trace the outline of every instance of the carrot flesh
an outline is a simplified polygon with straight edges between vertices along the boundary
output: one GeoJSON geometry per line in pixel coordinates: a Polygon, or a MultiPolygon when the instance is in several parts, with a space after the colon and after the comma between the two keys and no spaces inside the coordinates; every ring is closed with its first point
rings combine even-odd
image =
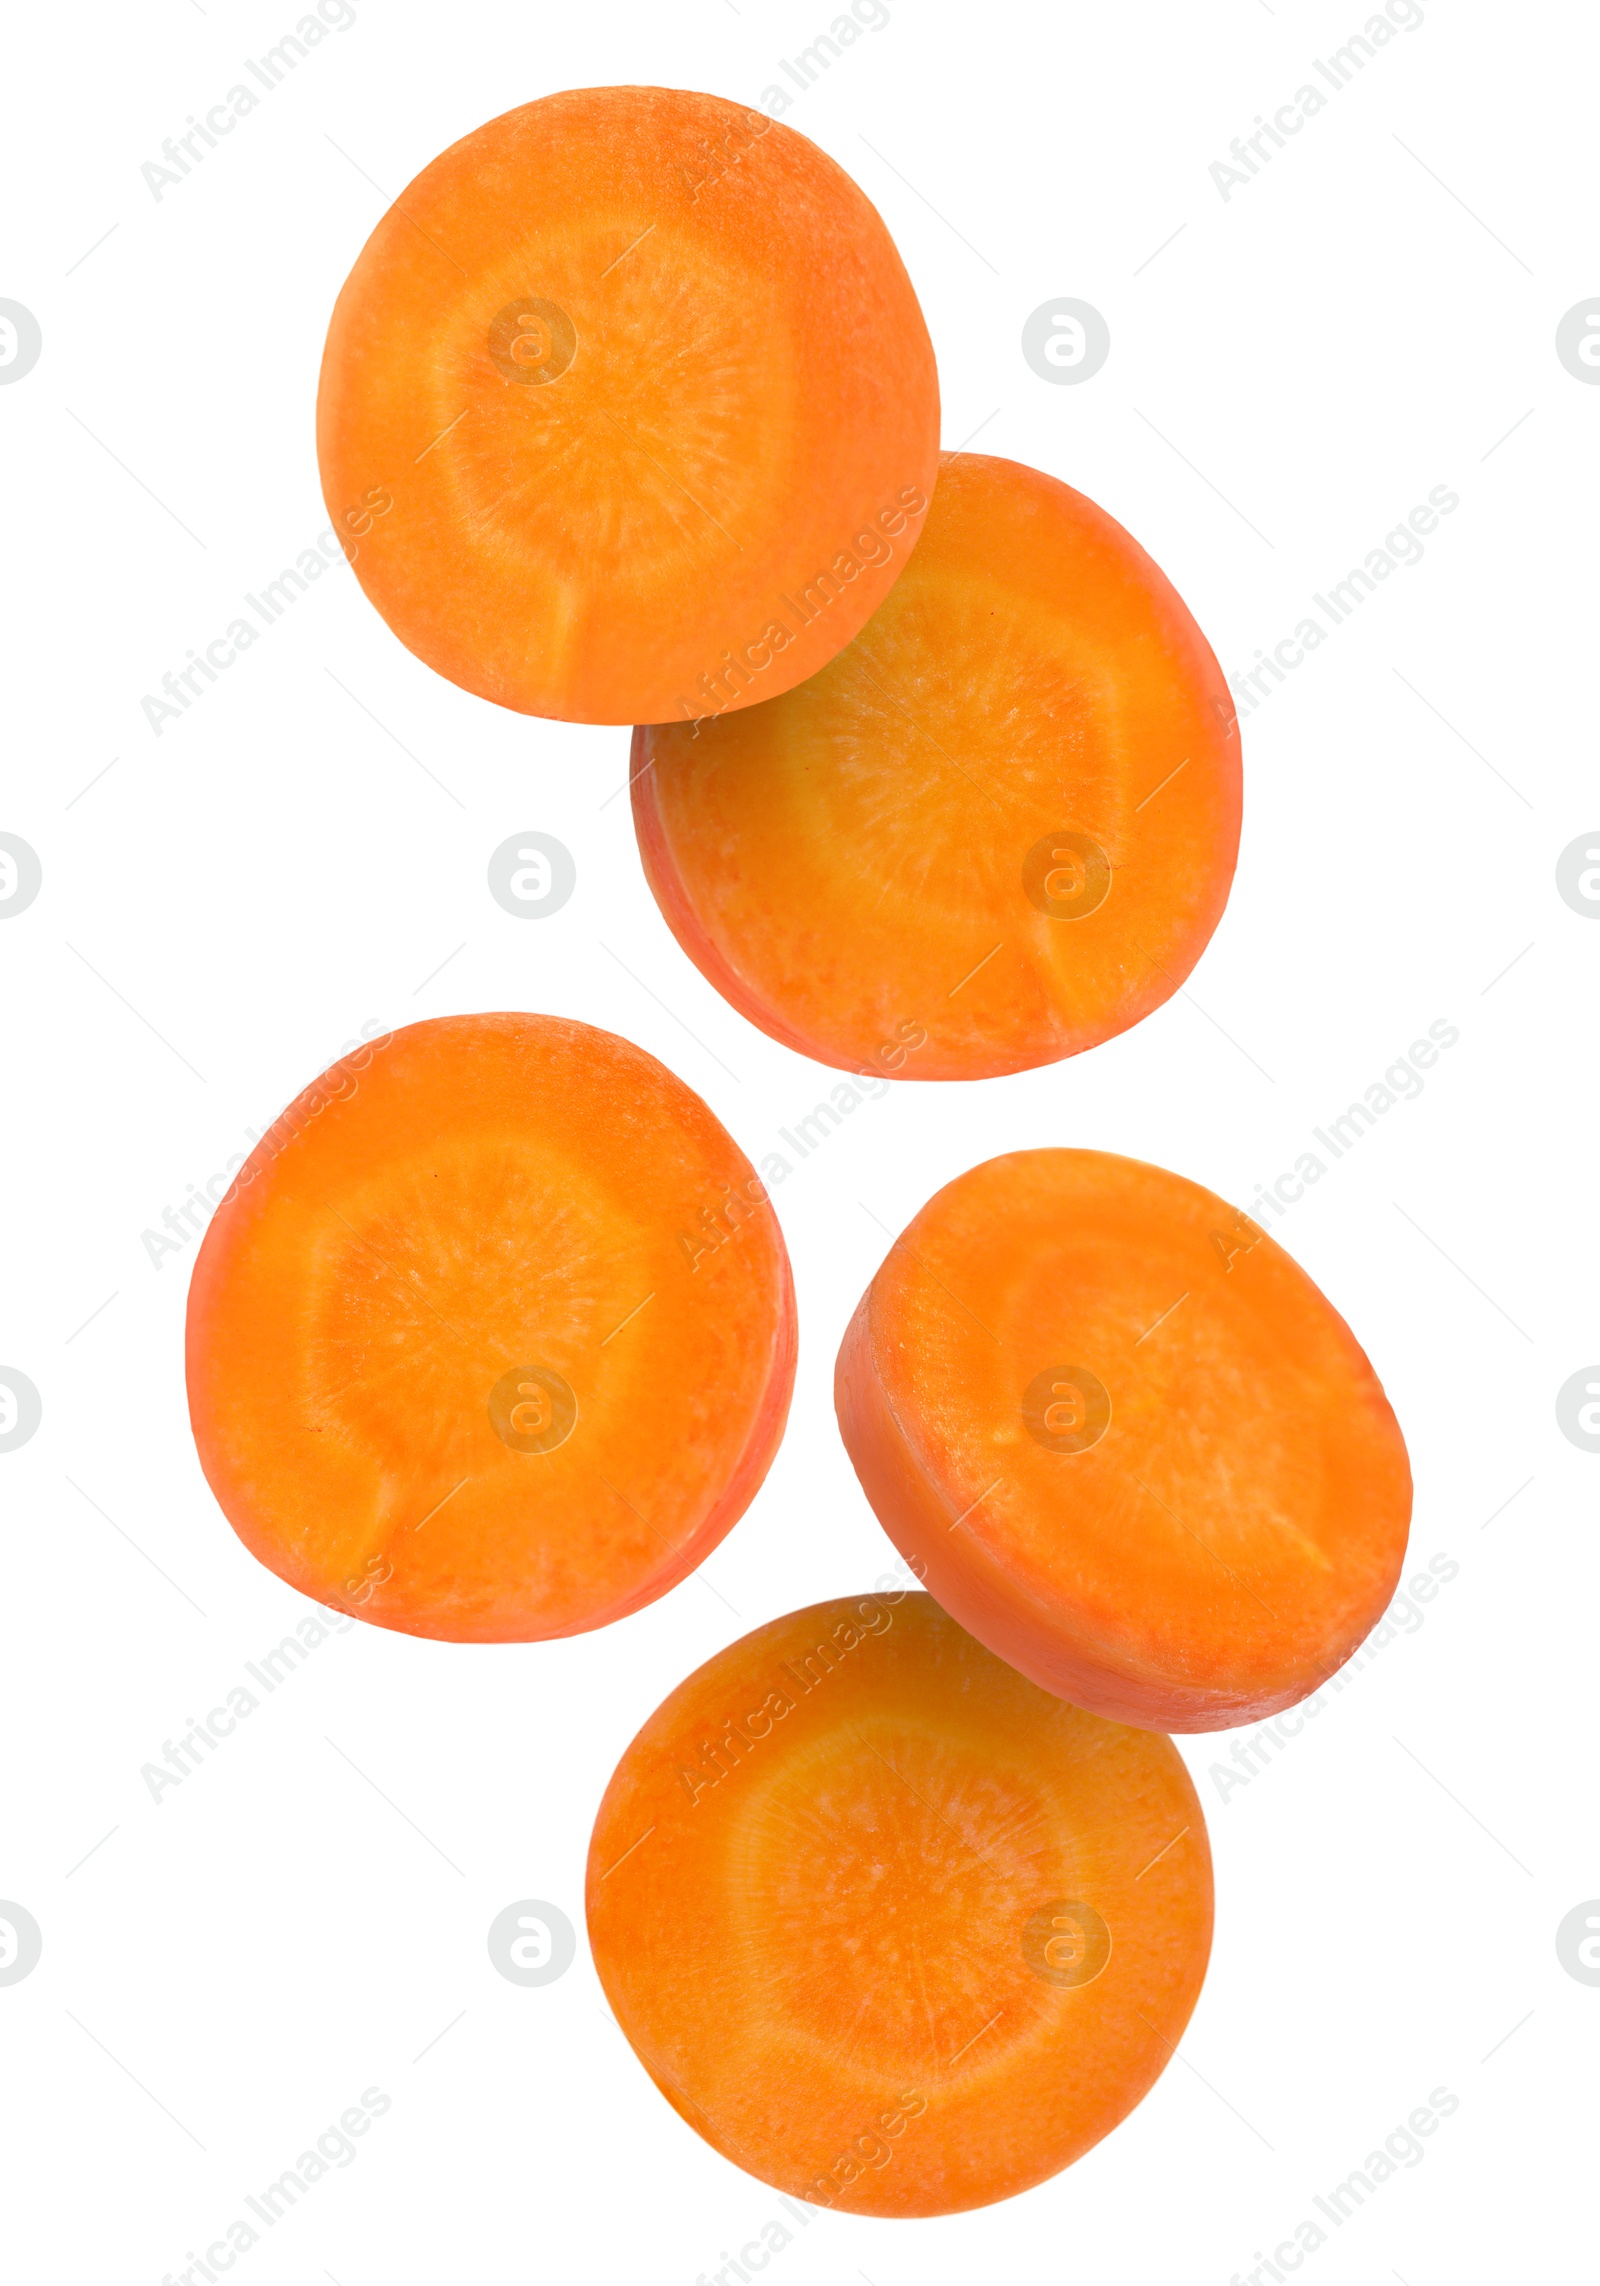
{"type": "Polygon", "coordinates": [[[1165,1001],[1191,971],[1223,912],[1237,856],[1241,803],[1238,731],[1225,681],[1199,629],[1160,569],[1111,517],[1063,483],[1012,462],[967,453],[944,456],[925,532],[903,576],[852,644],[801,688],[695,726],[661,722],[635,732],[634,817],[645,875],[678,942],[728,1000],[775,1038],[826,1063],[930,1080],[990,1076],[1059,1060],[1127,1029],[1165,1001]],[[894,1063],[885,1056],[919,1028],[926,1043],[894,1063]]]}
{"type": "Polygon", "coordinates": [[[600,1807],[590,1848],[587,1899],[592,1955],[618,2022],[666,2101],[722,2154],[789,2196],[866,2215],[927,2216],[978,2207],[1040,2183],[1089,2149],[1134,2107],[1167,2063],[1198,1996],[1211,1941],[1211,1870],[1203,1815],[1171,1740],[1102,1721],[1042,1692],[975,1642],[926,1595],[895,1590],[818,1605],[768,1624],[716,1655],[668,1697],[624,1754],[600,1807]]]}
{"type": "Polygon", "coordinates": [[[520,711],[600,724],[696,717],[784,691],[825,663],[882,601],[916,537],[937,464],[938,394],[931,344],[908,278],[876,210],[846,174],[803,135],[719,98],[676,90],[624,86],[557,93],[488,122],[430,163],[377,225],[337,300],[321,370],[317,440],[326,504],[365,591],[403,643],[465,689],[520,711]]]}
{"type": "Polygon", "coordinates": [[[660,1596],[714,1548],[755,1495],[782,1434],[795,1366],[794,1293],[781,1232],[747,1161],[706,1105],[651,1055],[614,1035],[554,1017],[497,1014],[415,1024],[344,1059],[305,1091],[262,1138],[209,1225],[193,1272],[186,1335],[191,1420],[203,1470],[229,1521],[257,1558],[305,1594],[393,1629],[461,1641],[533,1640],[596,1628],[660,1596]],[[713,1246],[701,1217],[737,1202],[713,1246]]]}
{"type": "Polygon", "coordinates": [[[1298,1702],[1341,1666],[1377,1622],[1399,1582],[1411,1513],[1411,1478],[1403,1436],[1372,1367],[1338,1312],[1276,1241],[1207,1190],[1159,1167],[1087,1150],[1030,1150],[987,1161],[948,1184],[913,1218],[870,1284],[838,1352],[834,1400],[845,1445],[880,1523],[938,1600],[983,1642],[1045,1688],[1108,1718],[1163,1730],[1202,1731],[1259,1719],[1298,1702]]]}

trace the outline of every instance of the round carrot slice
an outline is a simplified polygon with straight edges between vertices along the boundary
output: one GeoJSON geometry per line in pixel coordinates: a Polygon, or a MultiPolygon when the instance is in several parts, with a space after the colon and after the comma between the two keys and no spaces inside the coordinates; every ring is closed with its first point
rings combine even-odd
{"type": "Polygon", "coordinates": [[[1410,1518],[1411,1480],[1403,1436],[1371,1366],[1341,1317],[1297,1264],[1252,1222],[1199,1185],[1155,1166],[1089,1150],[1032,1150],[990,1160],[949,1183],[913,1219],[868,1287],[838,1354],[834,1395],[844,1442],[879,1521],[940,1602],[983,1642],[1039,1684],[1101,1715],[1161,1730],[1203,1731],[1261,1718],[1304,1698],[1348,1658],[1379,1618],[1398,1584],[1410,1518]]]}
{"type": "Polygon", "coordinates": [[[553,1017],[494,1013],[417,1023],[344,1058],[299,1097],[259,1142],[210,1223],[194,1269],[187,1319],[187,1374],[192,1423],[204,1474],[240,1538],[274,1572],[321,1602],[408,1633],[465,1641],[535,1640],[593,1629],[653,1601],[697,1565],[749,1505],[781,1438],[795,1367],[795,1311],[786,1248],[758,1177],[705,1103],[651,1055],[612,1034],[553,1017]]]}
{"type": "Polygon", "coordinates": [[[1212,1929],[1211,1867],[1203,1817],[1188,1775],[1169,1739],[1104,1722],[1045,1694],[982,1648],[926,1596],[897,1589],[818,1605],[767,1624],[717,1655],[674,1691],[629,1746],[603,1798],[590,1848],[586,1905],[594,1961],[620,2026],[665,2099],[719,2152],[788,2195],[863,2214],[922,2217],[978,2207],[1040,2183],[1089,2149],[1134,2107],[1168,2062],[1201,1989],[1212,1929]]]}
{"type": "Polygon", "coordinates": [[[918,533],[937,464],[938,394],[932,349],[913,289],[878,213],[849,177],[811,141],[765,116],[705,94],[627,86],[555,94],[486,123],[429,164],[379,223],[340,294],[330,326],[318,400],[318,445],[326,503],[366,594],[410,650],[465,689],[523,712],[600,724],[709,716],[788,689],[827,661],[881,603],[918,533]]]}
{"type": "Polygon", "coordinates": [[[1128,534],[1089,500],[1048,476],[1002,459],[944,455],[925,534],[903,577],[853,644],[802,688],[716,722],[638,729],[633,764],[635,821],[646,877],[678,942],[731,1004],[780,1041],[828,1064],[926,1079],[978,1078],[1054,1062],[1123,1031],[1169,998],[1192,968],[1221,916],[1234,870],[1240,823],[1239,746],[1232,705],[1215,659],[1174,589],[1128,534]]]}

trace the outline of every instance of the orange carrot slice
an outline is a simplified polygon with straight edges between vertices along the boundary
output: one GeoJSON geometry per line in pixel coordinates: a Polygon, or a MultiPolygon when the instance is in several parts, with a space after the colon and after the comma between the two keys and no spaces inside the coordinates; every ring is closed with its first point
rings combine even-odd
{"type": "Polygon", "coordinates": [[[555,94],[488,122],[429,164],[379,223],[338,298],[323,359],[317,439],[326,502],[367,595],[411,651],[467,690],[527,713],[612,724],[711,714],[786,690],[833,657],[883,599],[915,540],[937,466],[938,396],[932,350],[913,290],[877,211],[832,159],[795,131],[710,95],[626,86],[555,94]]]}
{"type": "Polygon", "coordinates": [[[642,727],[634,738],[634,814],[645,875],[678,942],[725,998],[778,1040],[828,1064],[924,1079],[970,1078],[1025,1069],[1072,1055],[1126,1029],[1166,1001],[1192,969],[1224,910],[1241,827],[1238,733],[1222,672],[1178,595],[1133,538],[1089,500],[1048,476],[1002,459],[945,455],[925,534],[905,574],[851,646],[800,689],[709,724],[642,727]]]}
{"type": "Polygon", "coordinates": [[[653,1601],[697,1565],[749,1505],[781,1438],[795,1366],[795,1316],[787,1252],[759,1179],[706,1105],[655,1058],[615,1035],[553,1017],[499,1013],[419,1022],[345,1058],[308,1089],[262,1138],[210,1224],[192,1275],[186,1362],[192,1423],[204,1474],[240,1538],[263,1563],[304,1593],[395,1630],[462,1641],[532,1640],[590,1630],[653,1601]]]}
{"type": "Polygon", "coordinates": [[[1254,1720],[1296,1703],[1346,1660],[1377,1621],[1397,1586],[1408,1534],[1412,1485],[1402,1434],[1371,1366],[1340,1315],[1275,1240],[1207,1190],[1159,1167],[1087,1150],[1030,1150],[992,1159],[947,1184],[912,1220],[869,1286],[839,1350],[834,1394],[843,1439],[879,1521],[940,1602],[989,1647],[1044,1687],[1104,1716],[1167,1730],[1206,1730],[1254,1720]]]}
{"type": "Polygon", "coordinates": [[[1131,2111],[1168,2062],[1200,1991],[1211,1935],[1211,1872],[1204,1817],[1171,1741],[1104,1722],[1043,1693],[982,1648],[926,1596],[895,1590],[817,1605],[766,1625],[715,1656],[672,1693],[629,1746],[603,1798],[588,1857],[588,1926],[596,1967],[621,2027],[665,2099],[719,2152],[792,2197],[865,2214],[920,2217],[978,2207],[1043,2181],[1086,2151],[1131,2111]]]}

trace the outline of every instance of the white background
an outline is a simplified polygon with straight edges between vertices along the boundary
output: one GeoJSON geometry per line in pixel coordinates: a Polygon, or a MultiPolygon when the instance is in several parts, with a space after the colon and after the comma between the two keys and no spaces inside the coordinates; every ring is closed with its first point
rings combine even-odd
{"type": "Polygon", "coordinates": [[[828,0],[549,7],[372,0],[159,202],[138,171],[295,22],[295,0],[101,2],[16,15],[9,38],[0,291],[38,315],[44,355],[0,400],[8,689],[0,824],[39,851],[43,893],[0,931],[6,1094],[0,1355],[42,1390],[42,1429],[0,1462],[0,1889],[43,1928],[41,1965],[0,1994],[0,2229],[17,2278],[160,2286],[372,2084],[392,2109],[237,2270],[247,2281],[693,2280],[780,2210],[667,2109],[610,2022],[585,1947],[560,1983],[525,1991],[494,1973],[485,1931],[509,1900],[549,1898],[579,1922],[588,1826],[613,1761],[662,1695],[723,1643],[790,1607],[867,1586],[891,1558],[837,1443],[829,1396],[835,1343],[886,1239],[943,1180],[1002,1148],[1095,1144],[1164,1162],[1244,1205],[1438,1018],[1460,1043],[1277,1227],[1367,1345],[1407,1430],[1419,1484],[1412,1567],[1447,1554],[1458,1575],[1264,1771],[1220,1798],[1229,1738],[1185,1742],[1217,1853],[1217,1949],[1182,2055],[1127,2124],[1063,2177],[997,2209],[913,2225],[822,2214],[773,2260],[777,2277],[913,2286],[985,2275],[1228,2286],[1438,2086],[1460,2109],[1307,2265],[1318,2286],[1576,2274],[1600,1997],[1559,1966],[1555,1926],[1600,1887],[1592,1760],[1597,1458],[1559,1434],[1554,1392],[1597,1355],[1591,1042],[1599,930],[1556,896],[1557,855],[1596,824],[1592,566],[1600,397],[1556,361],[1557,320],[1600,286],[1593,231],[1595,26],[1587,11],[1438,1],[1226,201],[1207,170],[1363,22],[1366,0],[1163,0],[1142,7],[890,6],[784,116],[839,158],[882,209],[920,292],[942,367],[946,435],[1063,475],[1124,521],[1179,585],[1230,673],[1247,667],[1439,484],[1460,508],[1245,724],[1246,829],[1233,902],[1188,991],[1130,1034],[1066,1066],[974,1086],[903,1088],[862,1108],[776,1194],[798,1276],[803,1354],[789,1437],[758,1501],[702,1573],[621,1626],[554,1646],[457,1649],[356,1626],[326,1645],[183,1787],[153,1802],[139,1772],[308,1609],[241,1549],[204,1487],[187,1432],[180,1345],[191,1245],[153,1267],[142,1240],[363,1027],[503,1006],[558,1011],[627,1033],[678,1069],[754,1156],[834,1083],[724,1007],[674,946],[641,881],[625,798],[626,732],[531,722],[465,696],[408,656],[339,568],[157,740],[139,705],[323,527],[311,425],[326,315],[387,194],[482,119],[559,87],[633,79],[756,101],[829,20],[828,0]],[[488,853],[531,829],[574,851],[579,887],[556,918],[515,920],[487,895],[488,853]],[[1024,319],[1062,293],[1106,314],[1112,356],[1091,383],[1050,387],[1021,358],[1024,319]]]}

